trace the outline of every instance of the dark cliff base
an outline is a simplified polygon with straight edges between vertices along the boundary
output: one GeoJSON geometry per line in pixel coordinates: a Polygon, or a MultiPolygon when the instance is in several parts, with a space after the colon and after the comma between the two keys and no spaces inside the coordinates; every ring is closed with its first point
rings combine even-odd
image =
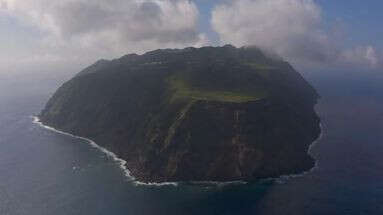
{"type": "Polygon", "coordinates": [[[132,173],[138,180],[147,182],[180,181],[229,181],[242,180],[249,181],[263,178],[276,177],[287,174],[297,174],[311,169],[315,163],[308,153],[308,149],[314,140],[318,138],[320,132],[319,121],[314,112],[309,116],[302,116],[278,104],[274,104],[266,100],[261,100],[242,104],[199,101],[194,103],[183,117],[182,122],[178,125],[170,143],[162,147],[151,161],[143,165],[130,158],[129,152],[125,158],[128,162],[128,166],[132,173]]]}
{"type": "Polygon", "coordinates": [[[224,181],[243,180],[248,181],[307,171],[314,166],[314,161],[307,153],[310,144],[318,137],[320,132],[319,119],[314,110],[318,96],[313,88],[286,62],[269,58],[256,49],[250,48],[237,49],[231,46],[214,48],[208,47],[199,49],[189,48],[182,50],[158,50],[142,55],[128,55],[113,61],[100,61],[80,73],[61,87],[50,100],[40,115],[41,121],[45,124],[66,132],[89,138],[127,161],[127,166],[131,172],[139,181],[148,182],[181,181],[224,181]]]}

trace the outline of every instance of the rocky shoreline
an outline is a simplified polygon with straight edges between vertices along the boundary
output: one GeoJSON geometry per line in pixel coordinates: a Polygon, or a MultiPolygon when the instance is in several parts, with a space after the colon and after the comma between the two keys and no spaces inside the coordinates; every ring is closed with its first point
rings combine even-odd
{"type": "Polygon", "coordinates": [[[259,50],[252,48],[236,48],[231,46],[217,47],[190,48],[179,50],[158,50],[141,55],[128,55],[112,61],[103,60],[85,69],[58,89],[39,116],[44,124],[73,135],[90,138],[126,161],[126,165],[136,179],[143,182],[194,181],[248,181],[299,173],[311,169],[315,162],[307,153],[309,146],[320,135],[319,118],[315,112],[314,107],[319,97],[314,89],[286,62],[268,57],[259,50]]]}

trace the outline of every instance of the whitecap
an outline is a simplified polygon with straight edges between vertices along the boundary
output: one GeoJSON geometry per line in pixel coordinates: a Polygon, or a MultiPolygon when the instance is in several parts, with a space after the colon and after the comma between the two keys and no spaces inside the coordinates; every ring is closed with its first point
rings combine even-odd
{"type": "MultiPolygon", "coordinates": [[[[295,178],[302,177],[312,172],[318,168],[318,160],[314,158],[313,158],[315,161],[314,165],[311,169],[298,174],[294,174],[284,175],[274,178],[268,178],[263,180],[274,180],[279,183],[283,183],[283,181],[287,181],[287,180],[295,178]]],[[[316,145],[322,138],[324,136],[324,132],[322,123],[320,123],[320,133],[317,139],[311,143],[309,147],[307,153],[312,156],[312,150],[316,145]]]]}
{"type": "Polygon", "coordinates": [[[135,180],[135,179],[131,174],[129,170],[127,169],[126,164],[127,162],[124,160],[118,157],[117,155],[110,151],[105,148],[98,145],[93,141],[87,138],[82,137],[78,136],[65,132],[61,131],[49,126],[43,124],[38,117],[34,116],[32,116],[33,120],[33,124],[34,123],[44,128],[49,130],[60,134],[65,135],[78,139],[84,140],[89,143],[89,145],[99,150],[105,154],[119,164],[119,166],[124,172],[126,177],[127,177],[131,180],[135,180]]]}
{"type": "Polygon", "coordinates": [[[158,182],[160,183],[152,182],[141,182],[136,180],[136,181],[133,182],[134,185],[139,186],[177,186],[180,184],[177,182],[158,182]]]}
{"type": "MultiPolygon", "coordinates": [[[[37,116],[32,116],[33,120],[33,124],[34,123],[48,130],[64,135],[79,139],[84,140],[89,143],[92,147],[96,148],[105,154],[110,157],[119,164],[119,167],[124,171],[125,175],[129,180],[133,182],[134,185],[139,186],[178,186],[180,182],[158,182],[160,183],[152,182],[143,182],[136,180],[134,176],[132,176],[130,171],[129,170],[126,166],[127,161],[124,160],[120,158],[114,153],[110,151],[105,148],[98,145],[93,141],[87,138],[82,137],[58,130],[54,128],[43,124],[37,116]]],[[[247,182],[237,181],[225,182],[203,181],[197,181],[195,182],[191,182],[189,183],[196,184],[203,184],[218,185],[239,184],[243,184],[247,182]]]]}
{"type": "MultiPolygon", "coordinates": [[[[32,116],[33,122],[34,123],[48,130],[64,135],[83,140],[87,142],[93,147],[99,150],[118,163],[120,168],[124,171],[124,175],[137,186],[178,186],[180,182],[158,182],[160,183],[152,182],[143,182],[136,180],[134,176],[132,176],[130,171],[126,166],[127,161],[120,158],[114,153],[110,151],[105,148],[100,146],[90,139],[78,136],[65,132],[61,131],[49,126],[43,124],[37,116],[32,116]]],[[[189,184],[202,185],[214,185],[218,186],[235,185],[241,185],[246,184],[249,182],[239,180],[241,181],[230,181],[226,182],[212,181],[192,181],[188,182],[189,184]]],[[[275,180],[281,181],[282,180],[287,180],[291,178],[301,177],[311,172],[317,168],[317,161],[316,159],[314,167],[309,170],[299,174],[283,175],[279,177],[275,178],[270,178],[262,179],[262,181],[275,180]]],[[[321,132],[319,137],[309,146],[308,153],[311,154],[311,150],[322,137],[323,136],[322,125],[320,123],[321,132]]]]}

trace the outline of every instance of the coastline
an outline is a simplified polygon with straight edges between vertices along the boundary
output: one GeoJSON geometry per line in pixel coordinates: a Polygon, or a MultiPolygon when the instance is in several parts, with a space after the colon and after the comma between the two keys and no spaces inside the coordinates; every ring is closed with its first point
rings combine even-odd
{"type": "MultiPolygon", "coordinates": [[[[143,182],[139,181],[133,176],[132,176],[130,171],[125,164],[128,162],[120,158],[114,153],[99,145],[90,139],[83,137],[78,136],[65,132],[61,131],[49,126],[43,124],[37,116],[31,116],[33,123],[41,127],[54,132],[57,133],[86,141],[91,146],[99,150],[104,153],[118,163],[120,168],[124,171],[124,175],[128,178],[130,182],[137,186],[139,185],[148,186],[178,186],[180,182],[162,182],[158,183],[154,182],[143,182]]],[[[323,130],[322,123],[320,123],[320,133],[317,139],[312,142],[309,146],[307,153],[314,159],[315,163],[311,169],[298,174],[282,175],[278,177],[270,178],[260,179],[260,181],[264,181],[275,180],[276,182],[284,180],[288,180],[292,178],[302,177],[311,172],[315,170],[318,166],[318,161],[311,155],[311,151],[314,146],[322,139],[323,135],[323,130]]],[[[249,182],[238,180],[240,181],[230,181],[226,182],[212,181],[191,181],[186,183],[200,185],[212,185],[221,186],[235,184],[246,184],[249,182]]]]}
{"type": "Polygon", "coordinates": [[[161,186],[170,185],[177,186],[178,184],[177,182],[173,182],[153,183],[147,183],[141,182],[136,180],[134,176],[132,176],[130,171],[129,170],[126,166],[126,161],[120,158],[114,153],[110,151],[105,148],[100,146],[90,139],[78,136],[65,132],[61,131],[49,126],[43,124],[37,116],[31,116],[32,120],[33,118],[33,123],[43,128],[59,134],[65,135],[78,139],[86,141],[89,145],[99,150],[104,153],[118,163],[120,168],[124,171],[124,175],[128,178],[131,183],[132,181],[134,185],[140,185],[157,186],[161,186]]]}
{"type": "Polygon", "coordinates": [[[302,177],[312,172],[316,169],[318,168],[318,160],[314,158],[311,154],[311,152],[312,148],[316,146],[316,145],[323,137],[323,126],[321,122],[320,123],[319,125],[320,129],[320,133],[317,139],[316,139],[310,144],[308,149],[307,154],[312,157],[315,162],[313,167],[312,168],[308,170],[298,174],[294,174],[282,175],[278,177],[272,178],[268,178],[263,180],[276,180],[277,182],[281,182],[294,178],[302,177]]]}

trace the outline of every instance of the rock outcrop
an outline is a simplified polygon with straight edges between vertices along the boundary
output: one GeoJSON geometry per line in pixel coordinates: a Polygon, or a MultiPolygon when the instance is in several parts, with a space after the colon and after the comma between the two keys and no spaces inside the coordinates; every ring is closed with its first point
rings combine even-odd
{"type": "Polygon", "coordinates": [[[126,160],[128,168],[138,180],[147,182],[212,180],[216,181],[251,180],[301,172],[313,167],[315,161],[307,154],[308,146],[320,135],[319,119],[314,110],[319,94],[285,61],[266,56],[258,48],[237,48],[228,45],[223,47],[212,47],[157,50],[141,55],[130,54],[111,61],[101,60],[81,72],[58,89],[41,113],[40,118],[43,123],[72,134],[89,138],[126,160]]]}

